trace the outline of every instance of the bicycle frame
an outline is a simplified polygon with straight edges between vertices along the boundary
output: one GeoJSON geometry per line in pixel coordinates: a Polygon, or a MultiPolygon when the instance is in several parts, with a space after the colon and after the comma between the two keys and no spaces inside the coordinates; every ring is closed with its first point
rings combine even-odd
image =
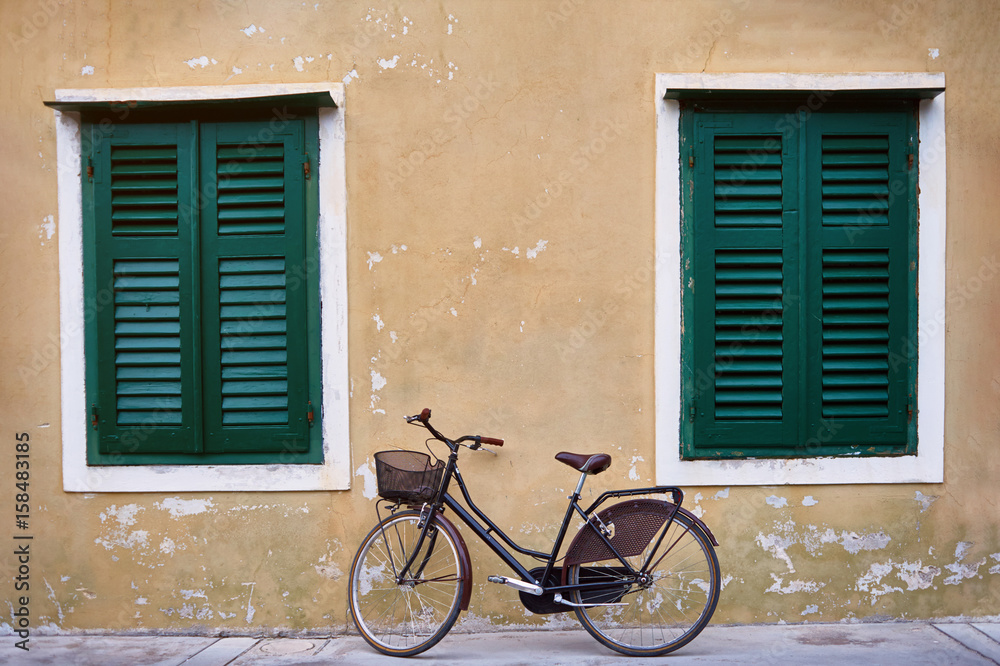
{"type": "MultiPolygon", "coordinates": [[[[645,575],[658,551],[674,517],[681,508],[683,493],[679,488],[664,486],[603,492],[585,511],[579,504],[580,493],[587,474],[582,474],[575,490],[569,497],[569,502],[551,553],[545,553],[521,546],[502,531],[472,500],[457,464],[459,440],[452,442],[425,423],[434,436],[448,445],[451,452],[434,503],[423,505],[422,513],[430,507],[432,516],[449,507],[516,575],[536,589],[525,590],[536,595],[619,588],[622,582],[604,582],[549,586],[544,585],[554,569],[573,515],[578,513],[626,569],[627,575],[638,579],[645,575]],[[604,525],[593,512],[609,498],[649,494],[670,494],[674,508],[667,519],[654,546],[640,568],[636,569],[619,553],[605,533],[604,525]],[[545,571],[539,581],[494,537],[494,532],[508,546],[517,552],[545,562],[545,571]],[[457,482],[465,501],[475,515],[471,514],[447,491],[453,478],[457,482]]],[[[402,583],[417,557],[433,521],[424,519],[419,538],[408,560],[397,573],[397,581],[402,583]]],[[[416,570],[419,577],[424,562],[416,570]]]]}

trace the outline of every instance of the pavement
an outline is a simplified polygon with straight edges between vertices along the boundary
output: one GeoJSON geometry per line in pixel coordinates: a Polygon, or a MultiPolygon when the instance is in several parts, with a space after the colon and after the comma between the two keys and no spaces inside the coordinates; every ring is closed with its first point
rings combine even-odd
{"type": "MultiPolygon", "coordinates": [[[[451,633],[429,651],[405,661],[376,653],[357,635],[310,638],[84,635],[31,635],[28,653],[14,647],[17,637],[0,636],[0,664],[171,666],[228,666],[340,664],[362,666],[392,664],[430,665],[447,664],[590,666],[604,665],[651,664],[661,660],[630,658],[607,650],[582,630],[556,631],[543,630],[473,634],[451,633]]],[[[664,658],[671,665],[700,664],[839,665],[843,664],[884,665],[1000,664],[1000,622],[887,622],[879,623],[709,626],[690,644],[664,658]]]]}

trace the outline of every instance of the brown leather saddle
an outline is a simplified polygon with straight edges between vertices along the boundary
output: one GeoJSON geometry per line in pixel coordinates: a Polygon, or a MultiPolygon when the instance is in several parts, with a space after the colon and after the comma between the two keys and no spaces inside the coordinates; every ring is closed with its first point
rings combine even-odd
{"type": "Polygon", "coordinates": [[[566,452],[561,452],[556,454],[555,459],[566,464],[580,472],[590,475],[598,474],[608,469],[611,463],[611,456],[605,453],[589,454],[581,454],[566,452]]]}

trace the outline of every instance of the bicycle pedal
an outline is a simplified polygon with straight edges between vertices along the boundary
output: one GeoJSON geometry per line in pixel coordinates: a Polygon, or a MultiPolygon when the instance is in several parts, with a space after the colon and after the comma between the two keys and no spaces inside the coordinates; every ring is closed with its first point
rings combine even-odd
{"type": "Polygon", "coordinates": [[[518,590],[523,591],[536,596],[541,596],[544,592],[543,588],[537,585],[523,581],[512,579],[502,576],[491,575],[487,577],[488,582],[503,584],[518,590]]]}

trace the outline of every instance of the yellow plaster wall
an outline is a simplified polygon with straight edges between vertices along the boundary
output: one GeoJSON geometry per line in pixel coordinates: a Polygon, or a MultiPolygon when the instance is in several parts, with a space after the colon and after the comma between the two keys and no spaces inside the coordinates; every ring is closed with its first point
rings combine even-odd
{"type": "MultiPolygon", "coordinates": [[[[0,450],[0,542],[13,543],[15,433],[31,436],[32,625],[64,630],[329,631],[346,623],[346,573],[356,545],[373,522],[371,453],[392,444],[419,447],[422,439],[399,418],[429,405],[447,433],[480,432],[509,441],[498,457],[466,455],[465,476],[479,487],[481,504],[526,545],[542,548],[553,534],[575,475],[551,459],[558,450],[608,450],[616,461],[587,491],[653,482],[653,359],[654,75],[658,72],[784,72],[943,71],[947,77],[948,205],[948,313],[944,485],[688,488],[690,504],[718,534],[725,586],[716,622],[750,622],[1000,615],[1000,552],[996,484],[998,461],[997,266],[1000,132],[996,3],[731,0],[713,2],[551,1],[440,2],[86,1],[6,0],[0,4],[1,322],[3,446],[0,450]],[[52,111],[41,105],[58,88],[205,85],[346,80],[350,372],[353,491],[327,493],[71,494],[62,493],[55,128],[52,111]]],[[[473,545],[477,584],[465,625],[534,623],[510,592],[483,582],[503,566],[485,549],[473,545]]],[[[11,581],[17,563],[0,556],[0,580],[11,581]]],[[[3,598],[14,599],[13,582],[2,582],[3,598]]]]}

